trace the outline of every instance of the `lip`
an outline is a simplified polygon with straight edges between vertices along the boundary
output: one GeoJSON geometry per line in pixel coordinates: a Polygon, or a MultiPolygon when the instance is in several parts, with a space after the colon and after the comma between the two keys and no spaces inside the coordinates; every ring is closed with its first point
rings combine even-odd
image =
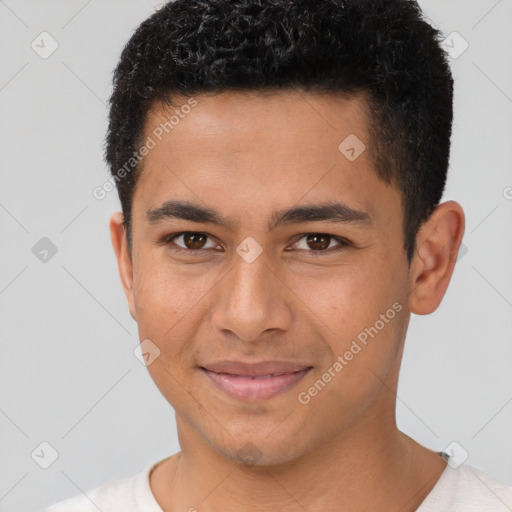
{"type": "Polygon", "coordinates": [[[245,401],[258,401],[268,399],[291,388],[307,375],[313,367],[295,363],[274,361],[251,364],[229,361],[223,361],[216,363],[208,364],[207,367],[200,367],[203,374],[219,389],[231,397],[245,401]]]}
{"type": "Polygon", "coordinates": [[[290,373],[310,367],[310,365],[295,362],[283,361],[263,361],[255,363],[248,363],[237,361],[224,360],[205,364],[200,367],[215,373],[223,373],[241,376],[247,376],[254,377],[280,373],[290,373]]]}

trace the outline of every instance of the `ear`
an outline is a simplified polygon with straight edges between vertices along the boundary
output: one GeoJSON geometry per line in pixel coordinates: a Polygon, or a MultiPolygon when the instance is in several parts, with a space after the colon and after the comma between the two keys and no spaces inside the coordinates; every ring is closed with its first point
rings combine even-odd
{"type": "Polygon", "coordinates": [[[126,230],[123,222],[124,218],[122,212],[115,212],[110,219],[110,231],[112,243],[117,261],[119,274],[125,295],[127,299],[131,316],[136,321],[136,316],[133,292],[133,267],[128,248],[128,244],[126,236],[126,230]]]}
{"type": "Polygon", "coordinates": [[[409,309],[412,313],[423,315],[432,313],[437,309],[443,298],[451,278],[456,262],[458,253],[465,230],[465,218],[463,208],[456,201],[448,201],[439,205],[419,230],[416,240],[416,250],[411,263],[410,278],[409,309]]]}

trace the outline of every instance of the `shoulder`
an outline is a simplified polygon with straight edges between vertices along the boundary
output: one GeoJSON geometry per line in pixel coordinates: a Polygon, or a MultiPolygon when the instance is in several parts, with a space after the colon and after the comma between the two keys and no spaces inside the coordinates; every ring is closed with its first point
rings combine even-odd
{"type": "Polygon", "coordinates": [[[149,512],[162,512],[151,494],[149,483],[149,472],[156,465],[152,464],[139,473],[125,478],[109,481],[100,486],[81,494],[72,497],[54,504],[38,512],[98,512],[99,509],[103,512],[112,512],[122,510],[125,512],[139,512],[142,506],[149,512]]]}
{"type": "Polygon", "coordinates": [[[469,465],[463,465],[457,468],[447,465],[440,479],[420,507],[416,512],[439,512],[448,510],[452,512],[501,511],[512,510],[512,487],[489,476],[483,472],[469,465]]]}

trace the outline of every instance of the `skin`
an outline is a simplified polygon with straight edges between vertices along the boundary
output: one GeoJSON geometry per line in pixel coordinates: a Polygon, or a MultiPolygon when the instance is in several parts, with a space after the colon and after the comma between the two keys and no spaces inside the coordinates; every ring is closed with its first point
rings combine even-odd
{"type": "MultiPolygon", "coordinates": [[[[147,368],[159,389],[175,410],[181,451],[160,463],[150,476],[151,490],[163,510],[245,511],[415,511],[440,477],[447,463],[436,453],[420,445],[398,430],[395,419],[396,393],[400,364],[410,313],[424,315],[436,311],[448,287],[464,231],[464,211],[454,200],[440,204],[418,233],[416,251],[409,269],[403,245],[401,196],[395,188],[380,181],[373,170],[366,104],[363,95],[343,101],[333,96],[290,90],[271,95],[232,92],[195,96],[199,104],[148,153],[132,202],[133,260],[129,257],[121,211],[111,215],[110,230],[123,288],[141,340],[150,339],[162,352],[147,368]],[[197,366],[219,359],[296,361],[314,368],[295,387],[256,404],[237,400],[215,389],[197,366]],[[371,216],[372,227],[322,221],[283,225],[270,232],[267,227],[274,210],[338,200],[371,216]],[[372,326],[397,300],[403,308],[307,405],[299,402],[296,395],[312,386],[367,326],[372,326]],[[145,213],[169,200],[185,200],[214,209],[233,222],[232,228],[177,219],[151,225],[145,213]],[[166,245],[157,242],[166,236],[189,231],[208,234],[198,255],[177,253],[172,246],[197,247],[178,236],[166,245]],[[312,232],[348,239],[352,244],[337,252],[326,252],[340,244],[333,237],[321,254],[306,238],[312,232]],[[352,132],[367,146],[357,159],[350,162],[337,147],[352,132]],[[235,250],[250,235],[264,252],[249,264],[235,250]],[[258,455],[251,465],[243,462],[248,449],[258,455]]],[[[158,103],[147,114],[145,136],[173,113],[158,103]]]]}

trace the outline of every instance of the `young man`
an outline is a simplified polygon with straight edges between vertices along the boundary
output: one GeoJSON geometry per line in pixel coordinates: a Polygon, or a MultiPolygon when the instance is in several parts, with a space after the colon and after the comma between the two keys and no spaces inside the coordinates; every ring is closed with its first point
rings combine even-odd
{"type": "Polygon", "coordinates": [[[111,217],[110,228],[121,279],[151,377],[175,411],[181,450],[131,477],[112,482],[46,509],[50,511],[154,512],[195,511],[486,511],[512,508],[512,489],[471,467],[447,464],[448,456],[427,449],[398,430],[395,419],[397,381],[410,314],[427,315],[437,309],[447,289],[464,232],[464,212],[456,201],[441,203],[449,160],[453,83],[438,32],[423,20],[418,4],[409,0],[178,0],[168,4],[141,24],[126,46],[115,73],[105,154],[123,207],[111,217]]]}

